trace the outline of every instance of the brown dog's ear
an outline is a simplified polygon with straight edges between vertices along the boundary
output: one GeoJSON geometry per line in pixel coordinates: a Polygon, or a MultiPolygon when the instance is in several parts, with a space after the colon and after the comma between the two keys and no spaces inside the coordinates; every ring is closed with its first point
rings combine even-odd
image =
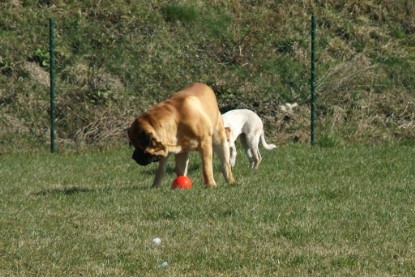
{"type": "Polygon", "coordinates": [[[151,155],[160,156],[166,157],[168,153],[166,148],[163,143],[158,140],[156,135],[152,134],[150,134],[150,144],[148,149],[147,150],[151,155]]]}
{"type": "Polygon", "coordinates": [[[151,133],[142,132],[140,136],[139,135],[140,145],[141,145],[143,149],[145,149],[151,145],[152,137],[153,139],[153,134],[151,133]]]}
{"type": "Polygon", "coordinates": [[[129,131],[130,128],[125,128],[124,131],[126,132],[128,140],[129,145],[130,149],[132,145],[131,142],[129,131]]]}
{"type": "Polygon", "coordinates": [[[131,144],[132,134],[132,127],[130,127],[126,129],[127,135],[130,141],[131,144]]]}

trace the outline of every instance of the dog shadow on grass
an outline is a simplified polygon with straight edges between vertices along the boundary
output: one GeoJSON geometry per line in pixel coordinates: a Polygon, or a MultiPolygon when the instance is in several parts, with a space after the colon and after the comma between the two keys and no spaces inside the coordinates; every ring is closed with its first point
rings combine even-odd
{"type": "MultiPolygon", "coordinates": [[[[101,187],[95,187],[91,188],[75,185],[70,185],[62,187],[47,188],[36,192],[32,192],[31,194],[37,196],[43,196],[60,195],[69,196],[84,193],[98,193],[116,191],[146,191],[152,189],[150,184],[145,186],[141,185],[143,184],[137,185],[133,184],[127,185],[122,186],[112,185],[101,187]]],[[[147,176],[154,176],[155,173],[155,169],[150,169],[150,168],[140,172],[139,174],[147,176]]],[[[175,170],[173,166],[167,166],[166,172],[166,176],[163,177],[168,179],[168,176],[174,175],[175,170]]],[[[198,164],[190,165],[188,171],[190,172],[194,171],[199,170],[200,166],[198,164]]]]}
{"type": "Polygon", "coordinates": [[[35,192],[31,193],[36,196],[40,196],[57,195],[71,195],[79,193],[84,193],[96,191],[98,189],[90,188],[84,188],[76,186],[68,186],[70,187],[54,188],[50,188],[35,192]]]}
{"type": "MultiPolygon", "coordinates": [[[[30,193],[36,196],[46,196],[59,195],[68,196],[80,194],[91,193],[119,192],[126,191],[147,191],[152,189],[151,184],[147,186],[143,186],[142,184],[134,185],[135,184],[119,186],[115,184],[99,187],[87,187],[80,185],[74,185],[62,186],[50,188],[46,188],[42,190],[35,192],[30,193]]],[[[151,177],[149,176],[154,176],[157,167],[149,167],[141,170],[137,173],[137,177],[142,176],[151,177]]],[[[167,176],[174,175],[175,171],[173,164],[169,164],[166,169],[166,173],[164,178],[168,178],[167,176]]],[[[189,166],[188,172],[196,171],[200,169],[200,165],[196,163],[191,163],[189,166]]]]}
{"type": "Polygon", "coordinates": [[[59,195],[70,196],[83,193],[98,193],[114,191],[142,191],[150,189],[149,187],[145,187],[136,185],[119,187],[115,186],[111,187],[106,187],[88,188],[74,185],[66,187],[52,188],[45,189],[37,192],[33,192],[32,195],[39,196],[46,196],[59,195]]]}

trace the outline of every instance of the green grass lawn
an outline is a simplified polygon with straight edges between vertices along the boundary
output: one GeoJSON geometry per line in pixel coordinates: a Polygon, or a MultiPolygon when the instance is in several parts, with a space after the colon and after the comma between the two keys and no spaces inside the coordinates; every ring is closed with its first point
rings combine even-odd
{"type": "Polygon", "coordinates": [[[150,189],[155,166],[140,167],[131,160],[131,149],[125,148],[93,152],[49,154],[45,153],[17,153],[0,155],[0,276],[272,276],[409,276],[415,273],[415,148],[400,146],[348,146],[333,148],[312,148],[302,145],[280,146],[272,151],[261,150],[263,161],[258,170],[247,169],[247,159],[243,153],[239,153],[234,174],[238,181],[234,187],[225,184],[216,164],[215,177],[218,184],[218,189],[206,190],[203,185],[198,154],[191,155],[190,177],[193,181],[193,189],[188,191],[171,190],[173,159],[160,189],[150,189]],[[158,236],[161,240],[161,245],[152,244],[152,240],[158,236]]]}

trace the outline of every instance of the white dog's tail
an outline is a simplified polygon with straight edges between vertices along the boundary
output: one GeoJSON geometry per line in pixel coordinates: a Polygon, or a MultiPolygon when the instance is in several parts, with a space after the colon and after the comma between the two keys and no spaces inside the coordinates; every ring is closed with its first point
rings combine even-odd
{"type": "Polygon", "coordinates": [[[266,140],[265,142],[265,137],[264,132],[263,130],[260,137],[261,141],[261,142],[264,148],[268,150],[272,150],[272,149],[276,148],[276,145],[272,144],[267,144],[266,140]]]}

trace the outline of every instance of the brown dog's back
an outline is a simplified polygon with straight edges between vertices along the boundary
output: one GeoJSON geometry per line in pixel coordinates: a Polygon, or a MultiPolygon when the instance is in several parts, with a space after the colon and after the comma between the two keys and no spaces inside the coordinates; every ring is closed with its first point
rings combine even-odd
{"type": "Polygon", "coordinates": [[[216,137],[216,133],[222,129],[223,125],[218,108],[216,97],[212,89],[206,85],[201,83],[195,83],[176,93],[165,101],[155,106],[146,112],[149,116],[157,118],[158,123],[162,117],[163,124],[152,126],[155,129],[156,133],[165,132],[170,134],[175,133],[176,137],[171,137],[170,141],[165,143],[168,145],[180,145],[186,148],[181,150],[192,151],[197,150],[198,142],[194,139],[198,139],[202,136],[211,136],[216,137]]]}

